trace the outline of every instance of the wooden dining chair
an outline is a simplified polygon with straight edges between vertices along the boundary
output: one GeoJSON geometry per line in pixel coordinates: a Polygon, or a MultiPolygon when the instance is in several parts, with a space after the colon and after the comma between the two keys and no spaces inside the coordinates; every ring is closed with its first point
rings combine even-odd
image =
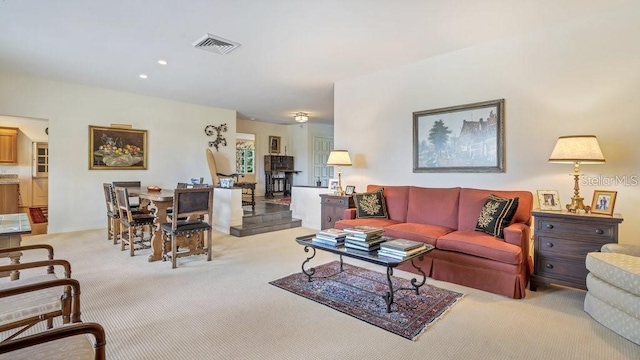
{"type": "MultiPolygon", "coordinates": [[[[125,187],[130,188],[132,187],[139,188],[143,185],[141,185],[141,181],[115,181],[111,183],[113,187],[125,187]]],[[[140,200],[138,196],[130,196],[129,200],[129,204],[131,208],[135,211],[139,211],[140,204],[140,200]]]]}
{"type": "Polygon", "coordinates": [[[152,233],[155,216],[151,214],[139,213],[134,213],[129,203],[129,195],[126,187],[115,187],[116,201],[119,213],[120,223],[120,235],[121,251],[124,251],[126,246],[129,246],[130,257],[135,255],[136,246],[140,249],[150,248],[150,239],[144,240],[143,230],[146,225],[152,233]]]}
{"type": "Polygon", "coordinates": [[[161,224],[163,243],[163,261],[171,259],[172,263],[172,268],[176,268],[177,264],[177,258],[187,256],[202,254],[207,254],[207,261],[210,261],[212,256],[211,249],[211,227],[213,187],[202,187],[204,188],[175,189],[173,203],[173,214],[171,222],[161,224]],[[205,242],[205,232],[206,234],[206,245],[205,242]]]}
{"type": "Polygon", "coordinates": [[[112,240],[114,245],[118,242],[120,235],[120,219],[114,192],[112,184],[108,183],[103,183],[103,187],[105,200],[107,211],[106,215],[107,217],[107,232],[108,240],[112,240]]]}

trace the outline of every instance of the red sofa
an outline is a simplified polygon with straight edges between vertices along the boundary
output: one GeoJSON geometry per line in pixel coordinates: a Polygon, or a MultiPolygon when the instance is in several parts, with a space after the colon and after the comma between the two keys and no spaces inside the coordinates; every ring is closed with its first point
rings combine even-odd
{"type": "MultiPolygon", "coordinates": [[[[419,265],[427,275],[435,279],[459,284],[518,299],[525,297],[525,290],[528,283],[532,261],[529,251],[531,212],[533,204],[533,194],[528,191],[500,191],[466,188],[428,188],[412,186],[390,186],[368,185],[367,192],[383,188],[389,219],[371,218],[356,219],[356,209],[347,209],[342,220],[336,222],[335,227],[341,229],[362,225],[382,226],[385,230],[383,235],[419,241],[433,245],[435,249],[427,254],[419,265]],[[519,197],[518,208],[510,225],[504,228],[504,239],[500,239],[475,229],[479,214],[489,194],[507,198],[519,197]]],[[[400,269],[416,272],[409,264],[404,264],[400,269]]]]}

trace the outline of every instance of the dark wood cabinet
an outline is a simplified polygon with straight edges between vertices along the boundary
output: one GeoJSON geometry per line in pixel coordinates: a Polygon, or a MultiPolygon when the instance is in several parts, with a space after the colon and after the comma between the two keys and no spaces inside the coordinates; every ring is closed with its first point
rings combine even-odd
{"type": "Polygon", "coordinates": [[[293,156],[269,155],[265,155],[264,158],[265,180],[265,198],[272,198],[277,193],[282,193],[284,197],[290,196],[294,173],[298,173],[298,171],[294,170],[294,160],[293,156]]]}
{"type": "Polygon", "coordinates": [[[352,195],[342,196],[330,194],[320,194],[321,200],[321,229],[333,228],[336,221],[342,220],[344,212],[347,208],[355,208],[353,197],[352,195]]]}
{"type": "Polygon", "coordinates": [[[534,221],[534,272],[530,280],[530,289],[535,292],[539,285],[557,284],[586,290],[586,276],[588,272],[585,265],[586,256],[588,252],[600,251],[601,246],[607,243],[618,243],[618,225],[624,220],[618,213],[613,216],[590,214],[578,214],[566,212],[533,211],[534,221]]]}

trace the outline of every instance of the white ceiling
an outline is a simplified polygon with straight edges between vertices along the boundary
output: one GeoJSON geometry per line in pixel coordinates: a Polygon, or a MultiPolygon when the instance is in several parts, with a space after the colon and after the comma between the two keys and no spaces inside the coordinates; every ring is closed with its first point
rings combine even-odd
{"type": "Polygon", "coordinates": [[[0,0],[0,72],[9,72],[217,107],[238,110],[238,118],[247,118],[276,123],[293,123],[293,114],[299,111],[308,112],[312,122],[333,123],[333,86],[334,82],[413,62],[440,54],[557,24],[593,13],[625,0],[239,0],[0,0]],[[226,56],[193,48],[192,44],[207,32],[240,43],[240,47],[226,56]],[[165,67],[156,63],[160,58],[169,62],[165,67]],[[141,73],[149,75],[147,80],[138,78],[141,73]]]}

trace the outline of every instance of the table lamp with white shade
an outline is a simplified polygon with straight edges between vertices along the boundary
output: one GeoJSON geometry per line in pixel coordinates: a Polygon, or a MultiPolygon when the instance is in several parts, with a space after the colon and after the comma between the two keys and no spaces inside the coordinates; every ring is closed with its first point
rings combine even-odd
{"type": "Polygon", "coordinates": [[[336,190],[336,195],[340,195],[340,196],[344,195],[344,191],[341,185],[341,166],[352,166],[351,160],[349,154],[347,150],[332,150],[327,161],[327,166],[337,166],[338,178],[338,186],[336,190]]]}
{"type": "Polygon", "coordinates": [[[584,198],[579,195],[579,179],[581,175],[579,169],[579,164],[602,164],[606,162],[595,135],[574,135],[572,136],[563,136],[559,137],[548,162],[557,163],[574,163],[574,169],[573,175],[574,179],[574,195],[571,203],[566,206],[568,211],[573,212],[583,211],[587,212],[591,209],[583,203],[584,198]]]}

